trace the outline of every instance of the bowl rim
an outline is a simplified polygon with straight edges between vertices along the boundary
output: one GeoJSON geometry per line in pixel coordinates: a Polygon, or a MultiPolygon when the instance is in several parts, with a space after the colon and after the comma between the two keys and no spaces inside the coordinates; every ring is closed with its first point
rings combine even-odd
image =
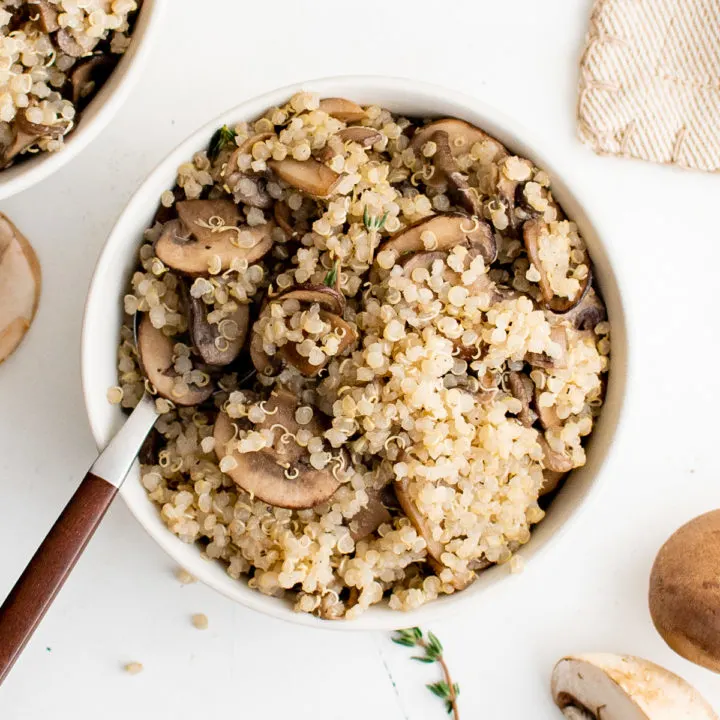
{"type": "Polygon", "coordinates": [[[153,45],[151,39],[157,30],[168,0],[144,0],[137,18],[131,44],[119,60],[111,75],[81,114],[78,127],[69,134],[62,148],[54,152],[44,152],[0,172],[0,200],[4,200],[24,191],[46,179],[67,164],[97,138],[124,104],[140,76],[141,69],[145,64],[153,45]]]}
{"type": "MultiPolygon", "coordinates": [[[[596,497],[602,478],[615,453],[615,446],[626,416],[627,398],[634,361],[628,341],[629,317],[624,301],[626,284],[621,265],[613,255],[612,247],[603,241],[596,220],[588,211],[586,201],[576,199],[574,188],[583,187],[575,179],[575,174],[556,161],[549,162],[543,149],[547,144],[525,126],[480,99],[462,92],[410,78],[364,75],[326,77],[294,83],[248,99],[202,125],[165,156],[147,176],[122,211],[104,245],[95,266],[87,295],[82,326],[81,353],[81,377],[84,400],[91,430],[98,447],[106,445],[110,430],[95,417],[92,409],[89,373],[93,355],[88,325],[94,307],[102,302],[104,277],[112,273],[111,256],[128,239],[128,230],[138,232],[145,228],[135,220],[150,188],[194,153],[205,147],[212,133],[221,125],[257,117],[267,108],[288,99],[293,93],[303,90],[328,95],[353,96],[354,91],[393,93],[397,96],[455,105],[499,127],[518,144],[531,149],[529,155],[551,174],[554,183],[563,185],[566,202],[576,205],[586,227],[591,229],[607,265],[616,296],[618,334],[613,337],[610,387],[614,388],[614,423],[604,431],[606,448],[599,458],[583,493],[554,531],[534,548],[532,562],[536,563],[554,546],[589,506],[591,498],[596,497]],[[614,357],[622,358],[621,367],[615,367],[614,357]]],[[[290,606],[230,579],[247,592],[237,591],[226,582],[220,582],[198,563],[190,570],[200,580],[225,596],[249,608],[291,623],[331,630],[387,630],[418,625],[439,619],[454,608],[467,610],[471,603],[490,596],[503,583],[497,580],[473,593],[473,588],[429,602],[414,610],[396,611],[380,606],[374,606],[357,618],[346,622],[324,620],[306,613],[294,612],[290,606]]],[[[152,527],[140,517],[125,483],[119,491],[130,511],[153,539],[175,562],[187,566],[178,556],[179,546],[188,546],[165,527],[152,527]]],[[[484,573],[507,572],[506,568],[496,567],[484,573]]],[[[140,238],[127,245],[135,252],[140,238]]],[[[128,475],[135,474],[136,463],[128,475]]]]}

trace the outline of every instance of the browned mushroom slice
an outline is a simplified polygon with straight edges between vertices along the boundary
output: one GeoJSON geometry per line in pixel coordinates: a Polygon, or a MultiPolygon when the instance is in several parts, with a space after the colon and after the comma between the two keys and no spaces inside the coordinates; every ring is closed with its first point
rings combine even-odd
{"type": "MultiPolygon", "coordinates": [[[[314,365],[310,363],[308,358],[301,355],[294,344],[286,344],[280,349],[279,353],[284,360],[292,365],[302,374],[307,377],[315,377],[327,363],[327,358],[324,364],[318,365],[314,365]]],[[[331,325],[334,333],[340,330],[344,330],[338,349],[337,355],[339,356],[357,340],[357,333],[341,316],[322,310],[320,312],[320,318],[331,325]]]]}
{"type": "Polygon", "coordinates": [[[466,122],[453,118],[446,118],[431,123],[417,130],[412,139],[410,146],[417,154],[421,154],[422,148],[436,132],[441,131],[447,133],[451,151],[454,157],[468,154],[475,143],[487,144],[493,151],[490,159],[496,161],[508,154],[506,148],[498,141],[480,129],[466,122]]]}
{"type": "Polygon", "coordinates": [[[523,223],[523,238],[529,260],[541,276],[538,282],[545,307],[555,313],[564,314],[576,307],[583,299],[590,288],[592,281],[592,273],[589,265],[587,275],[581,282],[581,286],[574,298],[567,298],[556,296],[551,286],[545,270],[540,258],[539,244],[540,238],[548,232],[548,226],[542,219],[536,218],[523,223]]]}
{"type": "MultiPolygon", "coordinates": [[[[364,126],[350,126],[336,133],[335,137],[344,144],[350,142],[356,142],[366,149],[371,147],[376,143],[382,140],[382,134],[378,131],[372,128],[364,126]]],[[[336,154],[331,146],[327,145],[320,153],[318,157],[323,163],[328,161],[336,154]]]]}
{"type": "Polygon", "coordinates": [[[115,63],[113,59],[103,54],[99,54],[91,57],[75,65],[71,73],[70,78],[72,89],[72,103],[77,106],[84,97],[85,98],[100,84],[107,78],[115,63]]]}
{"type": "Polygon", "coordinates": [[[460,172],[450,147],[450,142],[448,133],[444,131],[437,131],[431,136],[431,140],[436,143],[437,148],[433,160],[435,171],[431,177],[425,182],[430,186],[435,186],[439,187],[446,184],[448,193],[455,203],[471,214],[477,216],[481,215],[481,209],[476,190],[469,185],[467,176],[460,172]]]}
{"type": "Polygon", "coordinates": [[[547,369],[567,367],[568,345],[567,329],[561,325],[554,325],[550,331],[550,339],[561,347],[561,354],[557,357],[553,357],[545,353],[527,353],[525,358],[528,363],[535,367],[547,369]]]}
{"type": "Polygon", "coordinates": [[[333,97],[321,99],[319,105],[318,109],[343,122],[356,122],[362,120],[366,115],[365,111],[361,106],[354,102],[346,99],[333,97]]]}
{"type": "Polygon", "coordinates": [[[232,228],[236,228],[242,216],[236,204],[226,199],[206,200],[196,199],[180,201],[176,205],[179,219],[194,237],[202,243],[216,243],[219,237],[230,239],[236,238],[237,234],[232,228]]]}
{"type": "Polygon", "coordinates": [[[421,236],[426,231],[434,233],[436,240],[436,244],[432,251],[448,252],[458,244],[464,244],[470,249],[477,249],[489,266],[497,258],[497,248],[493,232],[487,222],[459,213],[450,213],[426,218],[402,230],[391,237],[380,246],[378,253],[387,250],[394,251],[398,258],[411,253],[425,252],[426,248],[421,236]]]}
{"type": "Polygon", "coordinates": [[[155,246],[155,252],[158,258],[168,266],[181,272],[193,275],[208,273],[209,266],[216,256],[220,257],[221,270],[229,269],[233,259],[238,258],[252,263],[264,256],[272,246],[272,229],[275,225],[271,222],[256,226],[238,227],[225,222],[231,218],[217,215],[209,208],[198,213],[183,207],[186,203],[207,203],[226,202],[235,207],[230,201],[197,201],[178,202],[177,207],[183,222],[173,221],[166,224],[155,246]],[[206,226],[212,226],[211,220],[215,222],[214,231],[206,226]],[[192,233],[193,237],[188,237],[188,233],[192,233]]]}
{"type": "Polygon", "coordinates": [[[534,423],[536,418],[535,414],[531,408],[533,397],[534,383],[527,375],[517,372],[510,372],[508,376],[508,384],[512,395],[521,402],[522,407],[518,415],[520,422],[526,427],[531,427],[534,423]]]}
{"type": "Polygon", "coordinates": [[[568,472],[558,472],[547,469],[543,470],[543,477],[544,479],[539,491],[539,498],[549,494],[557,489],[561,482],[566,476],[568,472]]]}
{"type": "Polygon", "coordinates": [[[14,135],[12,141],[1,149],[0,162],[4,166],[8,165],[15,157],[30,148],[43,138],[57,139],[66,133],[71,125],[67,120],[51,125],[32,123],[26,119],[25,112],[21,111],[16,116],[14,124],[14,135]]]}
{"type": "Polygon", "coordinates": [[[573,469],[573,464],[571,459],[566,455],[552,450],[547,441],[543,435],[538,435],[538,442],[543,450],[543,462],[544,468],[553,472],[566,473],[573,469]]]}
{"type": "Polygon", "coordinates": [[[291,211],[288,205],[284,201],[279,201],[275,203],[273,210],[274,219],[277,224],[285,233],[288,239],[292,238],[296,235],[296,231],[293,226],[293,221],[291,211]]]}
{"type": "Polygon", "coordinates": [[[282,180],[289,185],[296,188],[313,197],[324,198],[330,196],[340,180],[341,176],[322,163],[312,158],[304,161],[299,161],[289,158],[280,161],[272,160],[267,161],[268,167],[282,180]]]}
{"type": "MultiPolygon", "coordinates": [[[[256,427],[271,429],[275,424],[283,427],[273,429],[275,445],[256,452],[242,453],[234,452],[232,456],[238,465],[227,473],[240,487],[258,499],[273,506],[294,509],[311,508],[326,501],[335,493],[340,484],[333,471],[338,465],[333,463],[322,470],[318,470],[309,465],[309,452],[291,437],[300,428],[293,417],[298,405],[297,396],[281,389],[264,404],[268,412],[267,421],[256,427]]],[[[225,458],[227,443],[236,436],[236,430],[230,418],[222,411],[217,418],[214,431],[216,453],[219,459],[225,458]]],[[[317,436],[321,436],[326,428],[316,415],[308,424],[302,426],[317,436]]]]}
{"type": "Polygon", "coordinates": [[[562,320],[569,323],[577,329],[581,331],[590,331],[594,330],[595,326],[607,319],[607,312],[604,303],[594,288],[591,287],[577,305],[568,312],[562,315],[562,320]]]}
{"type": "Polygon", "coordinates": [[[87,46],[83,46],[69,28],[65,27],[58,30],[55,37],[58,46],[63,53],[72,57],[77,58],[81,57],[91,51],[98,41],[98,39],[91,39],[87,46]]]}
{"type": "Polygon", "coordinates": [[[41,290],[41,271],[37,257],[31,245],[18,229],[4,215],[0,214],[0,364],[18,347],[27,332],[35,316],[39,302],[41,290]]]}
{"type": "Polygon", "coordinates": [[[60,27],[58,20],[58,12],[55,6],[47,0],[29,0],[28,4],[30,13],[34,17],[37,13],[39,25],[45,33],[51,33],[57,31],[60,27]]]}
{"type": "Polygon", "coordinates": [[[301,303],[316,303],[331,313],[342,316],[345,309],[346,303],[344,295],[333,287],[324,285],[306,284],[301,284],[277,296],[272,302],[282,302],[286,300],[296,300],[301,303]]]}
{"type": "Polygon", "coordinates": [[[359,541],[367,537],[376,531],[382,524],[391,522],[392,516],[383,502],[382,495],[382,490],[368,489],[368,504],[352,517],[349,522],[350,534],[354,541],[359,541]]]}
{"type": "Polygon", "coordinates": [[[396,478],[393,482],[397,498],[403,511],[408,518],[418,534],[426,541],[428,556],[442,565],[441,557],[444,551],[444,546],[438,541],[433,539],[430,525],[426,517],[421,514],[410,495],[409,488],[409,480],[406,478],[398,479],[396,478]]]}
{"type": "Polygon", "coordinates": [[[281,358],[277,355],[272,357],[267,354],[264,349],[261,334],[251,329],[250,352],[250,358],[257,372],[262,375],[269,376],[276,374],[279,370],[281,366],[281,358]]]}
{"type": "Polygon", "coordinates": [[[245,342],[249,325],[249,305],[245,304],[240,305],[236,311],[218,324],[207,322],[208,306],[202,299],[190,297],[189,304],[189,326],[192,342],[205,363],[217,366],[224,366],[230,364],[239,354],[245,342]],[[235,337],[228,339],[221,333],[226,327],[228,322],[234,324],[235,328],[227,328],[227,332],[235,337]]]}
{"type": "Polygon", "coordinates": [[[534,408],[537,414],[541,426],[546,430],[558,427],[560,426],[561,422],[555,406],[545,407],[540,404],[539,399],[542,392],[539,388],[535,387],[534,390],[534,408]]]}
{"type": "Polygon", "coordinates": [[[240,156],[246,154],[252,154],[252,150],[255,144],[259,142],[264,142],[275,136],[274,133],[259,133],[248,138],[232,152],[223,171],[223,177],[229,178],[235,173],[240,173],[250,175],[257,174],[251,169],[240,171],[238,164],[240,156]]]}
{"type": "Polygon", "coordinates": [[[152,325],[148,315],[144,314],[138,328],[137,336],[138,352],[141,364],[146,376],[161,396],[180,406],[190,406],[199,404],[208,399],[214,390],[210,383],[204,387],[193,385],[188,385],[188,391],[181,395],[177,394],[175,390],[175,381],[177,374],[174,369],[173,355],[174,341],[152,325]]]}

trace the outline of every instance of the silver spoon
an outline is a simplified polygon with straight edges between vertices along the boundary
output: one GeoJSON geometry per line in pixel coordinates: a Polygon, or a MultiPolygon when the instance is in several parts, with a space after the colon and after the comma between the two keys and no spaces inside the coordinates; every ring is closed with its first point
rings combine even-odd
{"type": "Polygon", "coordinates": [[[0,685],[5,678],[27,643],[83,552],[111,504],[158,417],[153,398],[146,392],[123,426],[95,461],[16,583],[0,609],[0,685]]]}

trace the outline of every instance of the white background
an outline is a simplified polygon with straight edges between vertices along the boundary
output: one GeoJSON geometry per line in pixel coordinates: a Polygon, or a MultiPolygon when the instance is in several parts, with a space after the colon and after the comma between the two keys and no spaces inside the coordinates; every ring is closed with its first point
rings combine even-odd
{"type": "MultiPolygon", "coordinates": [[[[44,183],[0,205],[36,245],[45,274],[40,314],[23,346],[0,370],[0,597],[5,595],[96,454],[84,413],[79,380],[79,340],[84,297],[96,257],[114,221],[138,184],[164,155],[195,128],[231,106],[280,85],[331,74],[397,74],[452,86],[480,97],[535,128],[551,154],[581,178],[577,194],[585,200],[622,265],[637,373],[631,382],[627,421],[589,508],[558,545],[501,586],[489,600],[434,625],[461,689],[462,718],[551,720],[560,717],[549,696],[549,676],[555,660],[573,651],[603,650],[644,655],[687,677],[720,709],[720,679],[672,654],[654,631],[646,607],[647,580],[655,552],[677,525],[717,505],[720,380],[716,369],[720,340],[718,291],[720,179],[714,177],[595,156],[576,140],[574,119],[578,61],[590,12],[590,0],[454,0],[443,3],[391,0],[240,3],[236,0],[170,0],[170,9],[141,82],[110,127],[74,162],[44,183]]],[[[1,720],[184,720],[199,717],[246,718],[440,720],[444,708],[422,686],[436,678],[436,667],[409,662],[410,652],[391,643],[385,634],[325,632],[291,626],[253,613],[199,585],[181,587],[173,576],[174,566],[119,502],[112,510],[0,693],[1,720]],[[211,626],[202,633],[189,623],[192,612],[206,612],[211,626]],[[142,661],[146,671],[131,678],[121,668],[128,661],[142,661]]]]}

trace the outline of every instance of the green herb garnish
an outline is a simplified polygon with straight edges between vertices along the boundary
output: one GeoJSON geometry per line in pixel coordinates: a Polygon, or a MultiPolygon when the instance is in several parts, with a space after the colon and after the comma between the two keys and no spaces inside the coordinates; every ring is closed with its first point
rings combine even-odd
{"type": "Polygon", "coordinates": [[[371,215],[367,205],[364,207],[363,219],[363,223],[368,233],[370,244],[370,249],[369,266],[373,263],[375,249],[378,242],[378,234],[383,228],[388,217],[389,213],[387,212],[380,218],[371,215]]]}
{"type": "Polygon", "coordinates": [[[329,287],[334,287],[337,283],[340,264],[340,260],[338,258],[333,266],[333,267],[327,274],[324,281],[324,284],[329,287]]]}
{"type": "Polygon", "coordinates": [[[423,651],[424,655],[412,656],[414,660],[427,664],[438,663],[442,668],[444,679],[440,681],[426,685],[429,691],[444,701],[447,712],[453,715],[454,720],[459,720],[459,714],[457,699],[460,693],[459,685],[453,682],[443,656],[443,647],[438,638],[431,632],[427,632],[427,639],[424,638],[422,630],[418,627],[397,631],[392,638],[393,642],[406,647],[420,647],[423,651]]]}
{"type": "Polygon", "coordinates": [[[224,125],[214,133],[210,142],[208,153],[209,157],[214,160],[226,146],[234,141],[237,134],[234,130],[230,129],[227,125],[224,125]]]}

